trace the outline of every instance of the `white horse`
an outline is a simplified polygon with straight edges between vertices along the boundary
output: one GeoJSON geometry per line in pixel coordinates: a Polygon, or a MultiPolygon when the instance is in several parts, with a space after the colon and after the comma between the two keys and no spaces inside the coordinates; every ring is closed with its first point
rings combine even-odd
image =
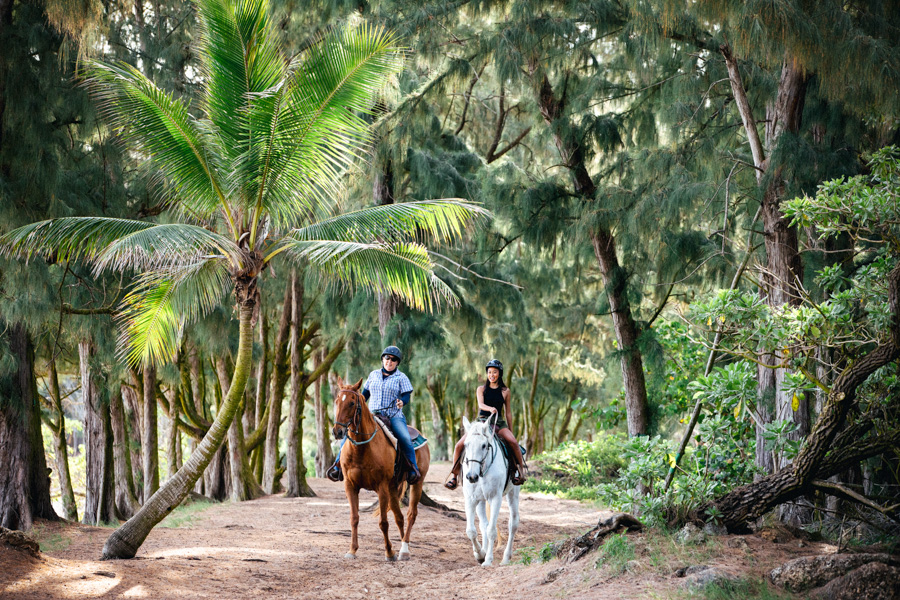
{"type": "Polygon", "coordinates": [[[484,566],[492,566],[494,549],[497,538],[497,525],[503,496],[507,497],[509,509],[509,532],[506,547],[501,565],[508,564],[512,557],[514,536],[519,525],[519,497],[520,487],[507,482],[507,468],[500,442],[493,434],[491,422],[470,422],[464,415],[463,422],[466,433],[465,450],[463,465],[463,487],[467,524],[466,532],[473,545],[475,559],[484,566]],[[478,515],[482,541],[479,546],[475,524],[475,513],[478,515]]]}

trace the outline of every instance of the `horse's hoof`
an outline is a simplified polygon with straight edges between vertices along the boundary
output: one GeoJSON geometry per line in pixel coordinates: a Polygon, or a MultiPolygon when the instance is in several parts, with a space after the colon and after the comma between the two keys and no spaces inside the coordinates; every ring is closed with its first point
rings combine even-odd
{"type": "Polygon", "coordinates": [[[410,560],[410,553],[406,553],[402,552],[399,555],[399,560],[402,561],[406,561],[410,560]]]}
{"type": "Polygon", "coordinates": [[[391,555],[385,557],[386,562],[395,562],[398,560],[397,559],[396,555],[391,555]]]}
{"type": "Polygon", "coordinates": [[[510,560],[509,559],[505,559],[501,562],[501,566],[505,566],[510,564],[510,560]]]}
{"type": "Polygon", "coordinates": [[[355,559],[358,557],[354,554],[349,552],[344,555],[345,560],[346,559],[355,559]]]}

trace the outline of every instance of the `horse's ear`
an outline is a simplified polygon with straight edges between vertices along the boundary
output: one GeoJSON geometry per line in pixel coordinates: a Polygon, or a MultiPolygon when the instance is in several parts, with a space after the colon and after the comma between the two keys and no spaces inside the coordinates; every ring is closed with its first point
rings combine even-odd
{"type": "Polygon", "coordinates": [[[342,378],[339,374],[335,374],[335,380],[337,384],[337,389],[344,389],[345,387],[345,383],[342,378]]]}
{"type": "Polygon", "coordinates": [[[361,387],[363,383],[363,378],[360,378],[354,385],[350,386],[349,390],[350,389],[354,391],[358,391],[361,387]]]}
{"type": "Polygon", "coordinates": [[[463,415],[463,426],[466,433],[468,433],[470,429],[471,425],[471,423],[465,415],[463,415]]]}

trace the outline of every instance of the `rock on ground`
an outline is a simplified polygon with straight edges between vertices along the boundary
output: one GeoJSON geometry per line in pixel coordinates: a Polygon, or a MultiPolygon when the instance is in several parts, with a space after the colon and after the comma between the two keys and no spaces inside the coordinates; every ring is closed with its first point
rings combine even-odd
{"type": "Polygon", "coordinates": [[[845,575],[834,579],[825,585],[812,591],[809,597],[815,600],[900,600],[900,568],[889,566],[880,562],[871,562],[851,571],[845,575]]]}
{"type": "Polygon", "coordinates": [[[788,562],[770,571],[769,578],[772,583],[793,592],[800,592],[821,586],[828,582],[868,563],[876,562],[883,563],[891,563],[891,555],[883,554],[834,554],[834,555],[803,557],[788,562]]]}

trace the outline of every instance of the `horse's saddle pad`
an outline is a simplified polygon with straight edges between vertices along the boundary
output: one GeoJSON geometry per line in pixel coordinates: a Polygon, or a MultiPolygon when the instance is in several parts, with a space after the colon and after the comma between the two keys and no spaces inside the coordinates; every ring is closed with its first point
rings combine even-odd
{"type": "MultiPolygon", "coordinates": [[[[425,438],[419,430],[411,426],[407,425],[408,433],[412,443],[413,449],[417,449],[427,443],[427,438],[425,438]]],[[[396,450],[397,447],[397,440],[388,424],[377,415],[376,416],[376,420],[382,428],[396,450]]]]}

